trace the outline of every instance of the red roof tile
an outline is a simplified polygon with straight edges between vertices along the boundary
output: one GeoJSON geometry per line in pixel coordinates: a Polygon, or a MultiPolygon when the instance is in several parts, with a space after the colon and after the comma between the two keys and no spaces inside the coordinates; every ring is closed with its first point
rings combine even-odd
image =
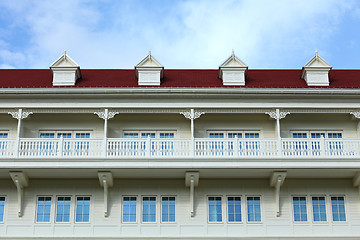
{"type": "MultiPolygon", "coordinates": [[[[313,87],[308,87],[304,80],[300,78],[301,74],[301,70],[248,70],[246,80],[246,86],[222,86],[222,80],[218,78],[218,70],[168,70],[164,69],[164,77],[160,86],[154,86],[154,88],[315,88],[313,87]]],[[[82,78],[78,80],[73,88],[128,88],[153,87],[151,86],[138,86],[134,70],[109,69],[81,69],[82,78]]],[[[0,70],[0,88],[60,88],[52,86],[52,75],[51,71],[46,69],[36,70],[18,70],[13,69],[9,70],[0,70]]],[[[321,88],[360,88],[360,70],[331,70],[329,75],[330,81],[330,86],[321,88]]]]}

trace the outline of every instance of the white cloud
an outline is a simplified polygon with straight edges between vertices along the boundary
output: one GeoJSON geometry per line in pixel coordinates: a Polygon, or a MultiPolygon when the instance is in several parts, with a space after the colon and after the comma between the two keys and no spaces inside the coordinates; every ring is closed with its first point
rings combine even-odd
{"type": "Polygon", "coordinates": [[[4,44],[0,56],[3,62],[17,67],[34,68],[46,68],[66,49],[71,57],[83,68],[131,68],[145,56],[150,47],[154,56],[167,68],[217,68],[230,54],[233,47],[239,57],[251,67],[269,68],[280,68],[287,66],[300,68],[310,58],[316,47],[325,59],[331,55],[326,44],[338,26],[338,19],[350,10],[355,2],[348,1],[344,3],[336,0],[298,1],[281,0],[277,1],[257,0],[237,1],[233,0],[213,1],[204,0],[171,2],[167,1],[138,2],[116,1],[101,1],[96,4],[88,1],[75,0],[73,1],[22,1],[20,5],[17,1],[3,1],[0,6],[14,13],[14,23],[27,28],[30,36],[28,48],[13,50],[9,44],[4,44]]]}

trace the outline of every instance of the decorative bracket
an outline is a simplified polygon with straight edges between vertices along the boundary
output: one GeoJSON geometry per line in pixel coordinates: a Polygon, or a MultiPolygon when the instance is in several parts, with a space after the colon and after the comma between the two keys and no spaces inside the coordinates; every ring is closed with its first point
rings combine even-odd
{"type": "Polygon", "coordinates": [[[278,109],[276,109],[276,110],[268,112],[265,112],[265,114],[267,114],[272,118],[278,120],[285,118],[286,116],[290,114],[290,112],[287,112],[281,111],[278,109]]]}
{"type": "Polygon", "coordinates": [[[106,120],[113,118],[114,118],[115,115],[119,114],[119,112],[109,111],[107,110],[109,109],[106,109],[102,112],[94,112],[94,114],[98,115],[98,117],[103,119],[106,120]]]}
{"type": "Polygon", "coordinates": [[[8,112],[8,114],[9,114],[14,118],[19,120],[27,118],[30,114],[33,114],[33,112],[27,112],[22,110],[24,109],[18,109],[18,111],[14,112],[8,112]]]}
{"type": "Polygon", "coordinates": [[[180,112],[180,114],[184,115],[185,118],[192,120],[194,120],[198,118],[202,115],[206,113],[204,112],[200,112],[193,110],[195,109],[190,109],[190,111],[186,112],[180,112]]]}
{"type": "Polygon", "coordinates": [[[349,113],[355,117],[355,118],[360,119],[360,111],[355,111],[357,112],[351,112],[349,113]]]}
{"type": "Polygon", "coordinates": [[[185,183],[186,187],[190,187],[190,216],[193,217],[194,217],[195,214],[194,209],[194,188],[198,186],[199,180],[199,172],[186,172],[185,177],[185,183]]]}
{"type": "Polygon", "coordinates": [[[353,185],[354,187],[358,187],[359,193],[359,198],[360,196],[360,172],[358,172],[353,179],[353,185]]]}
{"type": "Polygon", "coordinates": [[[17,189],[18,205],[18,217],[21,217],[23,213],[22,205],[23,201],[23,188],[28,186],[29,184],[29,180],[26,174],[20,171],[21,172],[9,172],[10,175],[17,189]]]}
{"type": "Polygon", "coordinates": [[[276,217],[280,217],[280,188],[283,184],[285,180],[287,173],[286,171],[276,171],[275,173],[274,171],[270,179],[270,185],[271,187],[275,187],[275,195],[276,213],[276,217]]]}
{"type": "Polygon", "coordinates": [[[113,186],[113,177],[111,172],[98,172],[98,176],[100,184],[100,186],[104,188],[104,216],[107,217],[108,217],[108,188],[113,186]]]}

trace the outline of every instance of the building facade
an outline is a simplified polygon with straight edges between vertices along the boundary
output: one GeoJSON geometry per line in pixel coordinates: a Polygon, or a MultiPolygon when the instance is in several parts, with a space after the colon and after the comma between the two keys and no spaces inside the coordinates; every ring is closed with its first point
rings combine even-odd
{"type": "Polygon", "coordinates": [[[0,158],[0,238],[7,239],[233,239],[360,239],[360,233],[360,70],[334,70],[317,53],[301,70],[251,70],[233,54],[216,70],[167,70],[150,53],[133,70],[115,69],[108,70],[82,69],[65,53],[46,70],[0,70],[0,158]]]}

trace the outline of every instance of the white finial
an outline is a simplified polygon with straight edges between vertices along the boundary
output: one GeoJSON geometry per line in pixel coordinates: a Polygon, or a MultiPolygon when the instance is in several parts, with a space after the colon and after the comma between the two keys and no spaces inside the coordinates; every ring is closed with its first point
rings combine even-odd
{"type": "Polygon", "coordinates": [[[234,49],[232,49],[232,56],[236,55],[234,53],[234,49]]]}
{"type": "Polygon", "coordinates": [[[148,57],[151,62],[151,49],[149,49],[149,52],[148,57]]]}
{"type": "Polygon", "coordinates": [[[315,57],[318,58],[318,52],[316,48],[315,53],[315,57]]]}

